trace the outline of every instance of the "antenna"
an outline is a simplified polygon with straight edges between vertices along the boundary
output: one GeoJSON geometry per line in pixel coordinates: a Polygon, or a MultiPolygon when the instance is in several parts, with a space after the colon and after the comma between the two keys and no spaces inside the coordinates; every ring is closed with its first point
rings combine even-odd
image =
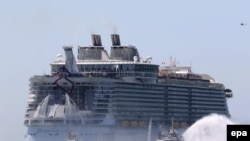
{"type": "Polygon", "coordinates": [[[171,120],[172,124],[172,128],[173,130],[174,126],[173,116],[171,120]]]}
{"type": "Polygon", "coordinates": [[[152,127],[152,118],[150,117],[148,128],[148,132],[147,141],[151,141],[151,137],[152,127]]]}
{"type": "Polygon", "coordinates": [[[172,62],[172,56],[170,56],[170,59],[169,66],[173,66],[172,65],[173,60],[172,62]]]}

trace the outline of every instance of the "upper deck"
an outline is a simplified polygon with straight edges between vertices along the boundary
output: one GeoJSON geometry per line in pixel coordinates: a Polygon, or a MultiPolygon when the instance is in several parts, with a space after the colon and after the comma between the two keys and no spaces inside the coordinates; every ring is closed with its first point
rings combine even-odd
{"type": "Polygon", "coordinates": [[[72,47],[64,47],[66,57],[64,61],[63,55],[57,55],[56,59],[51,65],[51,74],[56,75],[60,72],[64,72],[66,71],[72,74],[80,74],[84,76],[92,76],[115,77],[127,77],[125,76],[134,77],[141,77],[149,79],[154,79],[155,82],[157,78],[159,65],[151,64],[152,58],[153,57],[149,57],[144,61],[140,59],[139,53],[135,46],[121,46],[120,41],[119,35],[115,34],[112,34],[112,44],[110,57],[104,47],[102,47],[101,39],[100,35],[92,35],[92,39],[93,45],[91,46],[78,46],[78,54],[77,56],[78,60],[75,60],[72,49],[72,47]]]}

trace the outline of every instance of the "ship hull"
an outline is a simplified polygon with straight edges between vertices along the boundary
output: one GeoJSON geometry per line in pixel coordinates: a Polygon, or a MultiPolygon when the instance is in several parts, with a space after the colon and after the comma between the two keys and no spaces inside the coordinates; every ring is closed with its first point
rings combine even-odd
{"type": "MultiPolygon", "coordinates": [[[[26,137],[26,141],[68,141],[69,136],[68,132],[74,132],[76,136],[74,141],[146,141],[148,137],[148,129],[146,128],[140,128],[122,127],[100,126],[71,126],[73,127],[67,126],[30,126],[32,127],[28,127],[28,131],[26,137]]],[[[154,132],[150,133],[151,135],[150,140],[156,139],[156,135],[155,131],[157,130],[152,130],[154,132]]]]}

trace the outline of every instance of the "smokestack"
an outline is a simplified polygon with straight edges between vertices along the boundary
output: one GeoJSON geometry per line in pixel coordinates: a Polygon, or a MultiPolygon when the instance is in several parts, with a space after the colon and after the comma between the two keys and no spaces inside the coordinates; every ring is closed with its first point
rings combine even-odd
{"type": "Polygon", "coordinates": [[[121,45],[119,35],[117,34],[111,34],[112,45],[115,46],[120,46],[121,45]]]}
{"type": "Polygon", "coordinates": [[[102,46],[101,37],[100,35],[92,34],[92,40],[93,46],[102,46]]]}

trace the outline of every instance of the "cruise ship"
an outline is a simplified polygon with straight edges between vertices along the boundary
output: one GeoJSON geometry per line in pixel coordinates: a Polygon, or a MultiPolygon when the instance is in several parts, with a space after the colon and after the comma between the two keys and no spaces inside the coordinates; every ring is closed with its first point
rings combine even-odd
{"type": "Polygon", "coordinates": [[[72,46],[64,46],[65,55],[59,54],[56,56],[55,61],[51,63],[51,74],[47,75],[35,75],[30,78],[29,83],[29,91],[24,124],[27,128],[27,133],[25,137],[27,141],[144,141],[142,140],[154,141],[157,137],[159,126],[167,126],[171,125],[171,119],[175,118],[174,127],[187,128],[198,119],[211,113],[216,113],[225,115],[230,117],[227,103],[227,99],[232,97],[232,91],[220,83],[217,83],[212,77],[207,74],[200,74],[192,72],[191,67],[185,67],[177,66],[173,60],[167,67],[164,63],[160,65],[152,63],[152,57],[147,57],[144,61],[141,57],[136,47],[131,45],[121,45],[119,34],[111,34],[111,39],[112,43],[110,55],[102,45],[101,36],[95,34],[91,36],[92,42],[92,46],[78,46],[77,59],[75,59],[72,46]],[[152,128],[149,135],[149,121],[152,121],[152,128]]]}

